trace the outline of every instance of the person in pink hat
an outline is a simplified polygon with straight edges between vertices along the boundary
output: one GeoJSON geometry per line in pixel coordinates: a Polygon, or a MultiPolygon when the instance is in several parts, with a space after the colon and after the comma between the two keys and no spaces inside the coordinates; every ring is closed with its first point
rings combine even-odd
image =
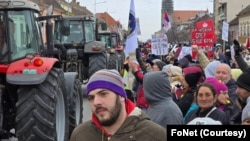
{"type": "Polygon", "coordinates": [[[235,104],[230,100],[228,93],[228,88],[224,83],[219,81],[214,77],[207,77],[204,82],[212,84],[212,85],[215,89],[216,93],[216,99],[215,106],[219,109],[223,111],[224,111],[230,122],[230,124],[234,124],[233,123],[231,118],[239,111],[235,104]]]}

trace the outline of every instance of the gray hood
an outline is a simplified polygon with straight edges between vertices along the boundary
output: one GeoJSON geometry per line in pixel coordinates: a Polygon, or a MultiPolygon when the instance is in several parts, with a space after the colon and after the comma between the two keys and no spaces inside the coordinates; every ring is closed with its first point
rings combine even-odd
{"type": "Polygon", "coordinates": [[[143,80],[143,84],[144,94],[147,101],[151,104],[156,103],[162,101],[166,101],[164,100],[171,98],[172,100],[171,88],[169,80],[169,77],[168,77],[166,72],[160,71],[158,72],[150,72],[145,74],[143,80]]]}
{"type": "Polygon", "coordinates": [[[219,64],[220,66],[221,62],[217,60],[214,61],[210,62],[204,69],[205,74],[206,78],[209,77],[214,77],[215,75],[216,68],[218,67],[219,64]]]}

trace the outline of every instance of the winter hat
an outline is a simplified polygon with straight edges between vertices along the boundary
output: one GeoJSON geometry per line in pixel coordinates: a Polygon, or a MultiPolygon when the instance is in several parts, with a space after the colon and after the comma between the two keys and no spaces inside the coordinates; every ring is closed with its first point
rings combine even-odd
{"type": "Polygon", "coordinates": [[[239,87],[243,88],[248,91],[250,91],[250,72],[246,71],[248,72],[243,72],[238,78],[236,82],[239,87]]]}
{"type": "Polygon", "coordinates": [[[158,59],[154,59],[153,61],[152,59],[153,64],[162,60],[158,59]]]}
{"type": "Polygon", "coordinates": [[[250,97],[248,97],[247,100],[247,105],[243,108],[242,113],[241,117],[242,116],[241,118],[242,120],[243,121],[248,118],[250,118],[250,97]]]}
{"type": "Polygon", "coordinates": [[[155,64],[153,62],[154,59],[159,59],[159,57],[154,54],[151,54],[146,60],[146,62],[151,64],[151,65],[155,64]]]}
{"type": "Polygon", "coordinates": [[[221,62],[216,60],[217,61],[213,61],[208,64],[205,68],[204,70],[206,78],[207,77],[214,77],[215,75],[215,73],[217,66],[221,64],[221,62]]]}
{"type": "Polygon", "coordinates": [[[185,81],[188,83],[189,87],[195,87],[198,83],[199,79],[200,81],[201,73],[200,72],[196,72],[194,73],[190,73],[185,75],[185,81]]]}
{"type": "Polygon", "coordinates": [[[228,89],[228,88],[223,82],[219,82],[215,77],[209,77],[205,79],[205,82],[207,82],[213,85],[216,91],[216,93],[217,95],[221,93],[221,91],[227,91],[228,89]]]}
{"type": "Polygon", "coordinates": [[[124,89],[124,86],[123,79],[117,70],[111,69],[113,70],[103,69],[96,72],[90,77],[89,82],[88,82],[86,87],[88,96],[89,92],[95,89],[101,88],[110,90],[123,97],[127,98],[126,93],[124,89]]]}
{"type": "Polygon", "coordinates": [[[178,61],[178,64],[181,65],[182,68],[185,68],[189,66],[189,62],[187,58],[185,57],[184,57],[178,61]]]}
{"type": "Polygon", "coordinates": [[[165,62],[161,61],[157,61],[153,64],[157,65],[160,70],[164,69],[162,68],[167,64],[165,62]]]}
{"type": "Polygon", "coordinates": [[[196,118],[195,118],[191,121],[188,123],[186,124],[189,125],[221,125],[223,124],[219,121],[217,121],[209,117],[198,117],[196,118]]]}
{"type": "Polygon", "coordinates": [[[171,66],[173,66],[173,64],[169,64],[165,65],[162,69],[162,71],[167,72],[169,71],[171,66]]]}
{"type": "Polygon", "coordinates": [[[188,81],[186,82],[190,81],[191,82],[187,84],[194,84],[192,85],[191,85],[192,87],[195,84],[196,85],[204,81],[204,74],[203,70],[200,66],[194,65],[195,66],[190,66],[182,69],[183,73],[184,77],[185,75],[185,79],[186,81],[186,77],[188,81]],[[193,77],[194,79],[191,78],[193,77]]]}

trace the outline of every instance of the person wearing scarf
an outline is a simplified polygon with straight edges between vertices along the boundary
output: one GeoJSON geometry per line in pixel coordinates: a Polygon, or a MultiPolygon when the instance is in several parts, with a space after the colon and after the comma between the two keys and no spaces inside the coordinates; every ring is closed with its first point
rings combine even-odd
{"type": "Polygon", "coordinates": [[[139,108],[134,106],[136,105],[133,102],[127,98],[122,77],[117,70],[110,70],[104,69],[98,71],[91,76],[87,84],[86,89],[87,96],[89,101],[92,112],[92,119],[81,124],[76,127],[70,137],[70,141],[110,141],[108,140],[119,141],[133,140],[140,141],[166,141],[166,129],[157,124],[150,120],[148,116],[139,108]]]}

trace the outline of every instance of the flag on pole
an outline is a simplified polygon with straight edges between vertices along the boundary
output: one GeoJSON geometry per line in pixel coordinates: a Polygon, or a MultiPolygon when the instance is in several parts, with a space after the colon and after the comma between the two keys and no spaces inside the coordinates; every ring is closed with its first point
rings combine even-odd
{"type": "Polygon", "coordinates": [[[135,11],[134,0],[131,0],[130,7],[129,15],[128,30],[126,41],[125,53],[127,57],[130,54],[128,53],[135,52],[135,50],[138,46],[137,35],[137,29],[136,27],[137,23],[136,25],[135,11]]]}
{"type": "Polygon", "coordinates": [[[163,15],[163,26],[162,24],[163,29],[167,32],[171,27],[171,25],[169,17],[167,12],[166,11],[163,15]]]}

